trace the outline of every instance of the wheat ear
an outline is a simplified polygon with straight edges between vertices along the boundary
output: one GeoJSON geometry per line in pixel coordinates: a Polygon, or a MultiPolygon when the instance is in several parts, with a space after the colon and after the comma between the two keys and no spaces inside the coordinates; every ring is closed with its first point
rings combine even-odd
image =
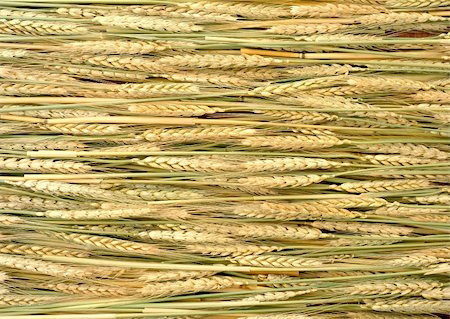
{"type": "Polygon", "coordinates": [[[12,34],[37,35],[60,35],[81,34],[85,34],[89,31],[87,28],[81,25],[77,24],[64,22],[65,23],[58,22],[54,22],[35,20],[9,19],[0,19],[0,27],[1,33],[12,34]]]}
{"type": "Polygon", "coordinates": [[[379,223],[346,222],[319,221],[309,222],[308,224],[314,227],[330,231],[346,232],[353,233],[365,233],[393,235],[408,235],[412,234],[414,229],[409,227],[401,226],[395,226],[379,223]]]}
{"type": "Polygon", "coordinates": [[[247,256],[241,256],[230,258],[231,263],[237,263],[241,265],[261,267],[278,268],[312,267],[324,265],[320,260],[296,257],[285,256],[269,255],[249,255],[247,256]]]}
{"type": "Polygon", "coordinates": [[[57,284],[50,283],[47,283],[40,285],[41,288],[48,289],[69,294],[81,295],[104,296],[112,297],[125,296],[131,296],[136,294],[136,289],[129,288],[125,287],[116,287],[104,285],[83,284],[71,283],[55,283],[57,284]]]}
{"type": "Polygon", "coordinates": [[[0,169],[30,172],[52,173],[56,172],[65,173],[83,173],[91,171],[93,167],[87,164],[81,162],[67,161],[60,161],[49,159],[50,160],[41,159],[15,158],[0,158],[0,169]]]}
{"type": "Polygon", "coordinates": [[[416,314],[441,313],[446,313],[450,312],[450,303],[445,301],[435,301],[418,298],[410,298],[408,299],[402,299],[392,300],[378,299],[370,300],[366,301],[366,307],[372,309],[376,311],[393,312],[406,313],[416,314]]]}
{"type": "Polygon", "coordinates": [[[191,245],[186,245],[186,249],[189,251],[202,254],[216,256],[242,256],[263,254],[264,253],[279,250],[282,248],[275,246],[265,246],[259,245],[241,244],[227,245],[223,245],[189,244],[191,245]]]}
{"type": "Polygon", "coordinates": [[[61,249],[48,246],[32,245],[26,244],[8,243],[4,243],[0,242],[0,253],[5,254],[11,254],[33,256],[58,256],[77,257],[81,257],[81,258],[89,256],[89,254],[81,251],[71,250],[65,249],[61,249]]]}
{"type": "Polygon", "coordinates": [[[421,180],[409,179],[399,179],[397,180],[382,180],[372,181],[352,182],[344,183],[340,185],[331,185],[330,188],[335,190],[344,191],[352,193],[380,192],[391,191],[428,188],[433,185],[426,179],[421,180]]]}
{"type": "Polygon", "coordinates": [[[211,271],[184,271],[166,270],[161,271],[155,271],[147,272],[140,276],[139,279],[145,282],[156,282],[175,281],[187,279],[194,279],[213,276],[217,272],[211,271]]]}

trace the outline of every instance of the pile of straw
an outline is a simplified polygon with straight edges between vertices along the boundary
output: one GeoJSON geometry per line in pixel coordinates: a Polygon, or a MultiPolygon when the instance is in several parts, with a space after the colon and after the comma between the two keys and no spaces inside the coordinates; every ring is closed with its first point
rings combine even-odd
{"type": "Polygon", "coordinates": [[[179,318],[239,319],[434,319],[450,313],[450,231],[449,124],[450,90],[450,0],[263,1],[97,0],[10,0],[0,3],[0,318],[96,319],[179,318]]]}

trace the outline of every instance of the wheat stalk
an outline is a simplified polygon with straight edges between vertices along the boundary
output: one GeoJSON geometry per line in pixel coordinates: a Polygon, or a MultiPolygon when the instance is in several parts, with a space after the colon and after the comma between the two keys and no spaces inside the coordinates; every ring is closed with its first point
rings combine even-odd
{"type": "Polygon", "coordinates": [[[397,180],[383,180],[371,181],[351,182],[345,183],[338,185],[331,185],[330,188],[336,190],[349,192],[354,193],[378,192],[404,190],[428,188],[433,185],[426,179],[422,180],[408,179],[399,179],[397,180]]]}
{"type": "Polygon", "coordinates": [[[213,277],[194,279],[190,279],[179,281],[156,283],[149,284],[140,289],[139,292],[147,298],[154,298],[196,293],[203,291],[210,291],[219,290],[230,287],[242,285],[242,282],[231,277],[219,276],[213,276],[213,277]]]}
{"type": "Polygon", "coordinates": [[[281,268],[309,267],[320,266],[324,264],[320,261],[321,260],[304,258],[283,256],[273,255],[251,255],[247,256],[241,256],[230,258],[231,263],[237,263],[241,265],[254,266],[258,267],[281,268]]]}
{"type": "Polygon", "coordinates": [[[116,27],[124,29],[145,30],[150,30],[168,32],[189,32],[202,31],[203,27],[194,24],[190,22],[182,22],[178,21],[152,17],[146,17],[130,15],[106,15],[104,16],[96,16],[91,20],[95,22],[105,26],[112,27],[116,27]]]}
{"type": "Polygon", "coordinates": [[[257,218],[267,218],[281,220],[324,219],[329,218],[354,218],[359,216],[359,214],[342,208],[336,208],[330,205],[323,205],[312,203],[278,203],[265,202],[261,204],[253,204],[236,206],[233,210],[233,213],[242,216],[257,218]]]}
{"type": "Polygon", "coordinates": [[[376,311],[393,312],[405,313],[418,314],[425,313],[423,314],[432,313],[448,313],[450,310],[450,303],[443,301],[434,301],[418,298],[407,298],[409,299],[386,300],[382,299],[366,300],[366,307],[376,311]]]}
{"type": "Polygon", "coordinates": [[[56,256],[79,257],[86,257],[90,254],[80,251],[72,250],[55,248],[55,247],[35,245],[24,244],[10,243],[0,243],[0,253],[5,254],[11,254],[33,256],[56,256]]]}
{"type": "Polygon", "coordinates": [[[211,271],[185,271],[165,270],[157,271],[147,272],[140,276],[139,279],[145,282],[158,282],[173,281],[177,281],[187,279],[194,279],[213,276],[217,272],[211,271]]]}
{"type": "Polygon", "coordinates": [[[208,114],[213,114],[217,112],[224,112],[225,110],[215,107],[210,107],[206,105],[194,104],[177,104],[163,103],[159,104],[153,103],[141,103],[135,104],[128,105],[129,112],[146,114],[156,116],[192,117],[201,116],[208,114]]]}
{"type": "Polygon", "coordinates": [[[395,226],[386,224],[378,223],[347,222],[321,221],[315,221],[311,222],[308,222],[308,224],[314,227],[330,231],[346,232],[353,233],[366,233],[373,234],[396,235],[409,235],[413,233],[414,229],[409,227],[401,226],[395,226]]]}
{"type": "Polygon", "coordinates": [[[268,4],[258,3],[232,2],[234,1],[227,2],[211,1],[196,1],[194,2],[187,2],[177,3],[178,6],[191,8],[190,9],[208,12],[238,15],[248,18],[255,19],[272,19],[284,16],[290,16],[291,14],[289,7],[285,6],[277,6],[268,4]]]}
{"type": "Polygon", "coordinates": [[[51,173],[55,172],[66,173],[83,173],[87,172],[92,171],[93,167],[87,164],[81,162],[67,161],[58,161],[51,159],[48,160],[44,159],[35,159],[35,160],[24,158],[0,158],[0,169],[18,171],[32,172],[51,173]]]}
{"type": "Polygon", "coordinates": [[[77,243],[87,247],[104,249],[114,251],[136,254],[152,255],[157,254],[161,252],[155,245],[112,238],[103,236],[90,235],[73,233],[68,234],[64,233],[52,233],[51,235],[69,242],[77,243]]]}

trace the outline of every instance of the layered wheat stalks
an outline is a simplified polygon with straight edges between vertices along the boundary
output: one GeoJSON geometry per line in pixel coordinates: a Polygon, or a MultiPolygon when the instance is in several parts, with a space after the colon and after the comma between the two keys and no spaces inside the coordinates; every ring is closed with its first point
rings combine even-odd
{"type": "Polygon", "coordinates": [[[237,0],[180,1],[176,0],[0,0],[0,319],[151,319],[443,319],[450,311],[450,144],[450,62],[450,0],[317,0],[313,1],[237,0]]]}

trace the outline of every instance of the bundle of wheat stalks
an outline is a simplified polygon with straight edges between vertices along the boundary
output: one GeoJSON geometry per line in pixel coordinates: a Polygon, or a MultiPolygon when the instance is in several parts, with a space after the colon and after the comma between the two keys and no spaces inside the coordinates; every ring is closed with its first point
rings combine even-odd
{"type": "Polygon", "coordinates": [[[450,153],[448,124],[450,119],[450,0],[344,0],[340,1],[250,0],[245,1],[117,0],[1,0],[0,11],[0,318],[97,319],[177,318],[244,319],[438,319],[450,312],[450,214],[450,153]]]}

